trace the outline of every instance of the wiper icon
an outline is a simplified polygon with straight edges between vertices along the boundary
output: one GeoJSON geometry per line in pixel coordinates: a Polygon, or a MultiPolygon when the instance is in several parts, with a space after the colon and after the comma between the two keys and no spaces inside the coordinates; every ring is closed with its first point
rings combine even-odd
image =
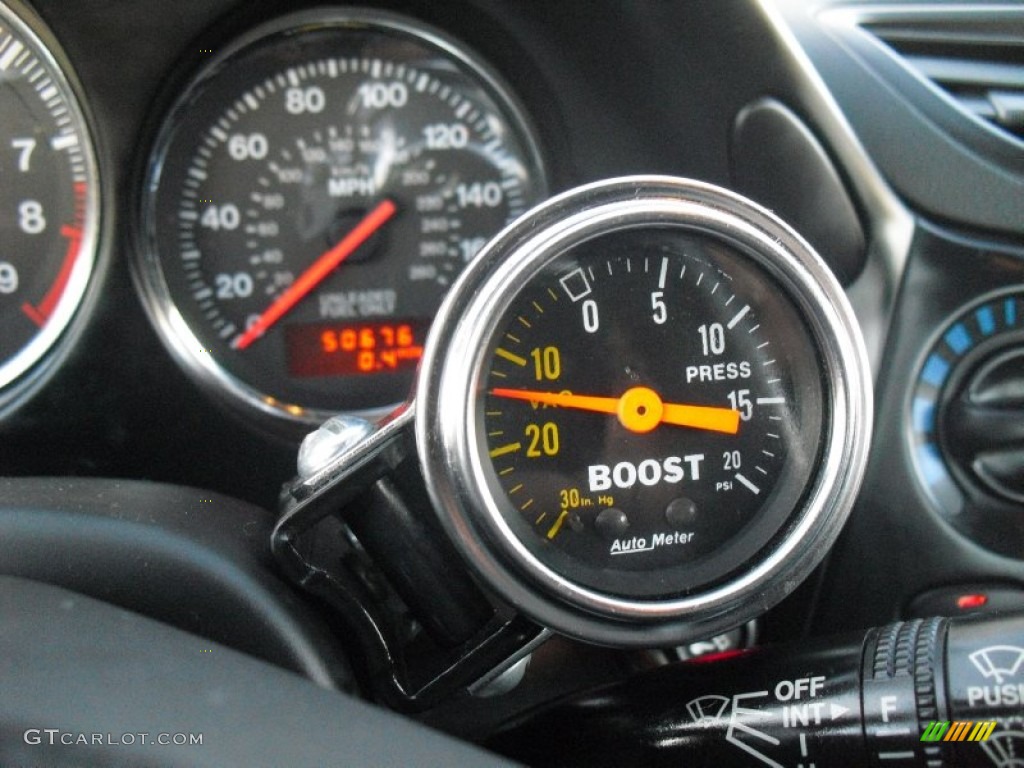
{"type": "Polygon", "coordinates": [[[1007,731],[997,735],[987,742],[979,745],[994,765],[998,768],[1013,768],[1024,764],[1020,757],[1020,745],[1024,738],[1024,732],[1018,731],[1007,731]]]}
{"type": "Polygon", "coordinates": [[[731,702],[731,698],[718,695],[706,695],[694,699],[688,702],[686,707],[692,719],[695,723],[699,723],[709,720],[716,720],[722,716],[725,710],[731,702]]]}
{"type": "Polygon", "coordinates": [[[985,678],[993,678],[997,684],[1001,684],[1007,679],[1014,677],[1024,664],[1024,648],[1007,645],[999,645],[985,648],[970,654],[969,658],[974,665],[985,678]]]}

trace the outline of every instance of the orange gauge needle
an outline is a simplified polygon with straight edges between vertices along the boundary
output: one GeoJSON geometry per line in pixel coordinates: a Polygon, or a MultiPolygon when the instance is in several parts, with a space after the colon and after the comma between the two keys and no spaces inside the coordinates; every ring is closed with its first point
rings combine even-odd
{"type": "Polygon", "coordinates": [[[389,199],[384,199],[368,213],[343,239],[322,255],[286,290],[278,297],[238,339],[234,346],[238,349],[245,349],[275,323],[318,285],[340,264],[354,252],[397,212],[396,205],[389,199]]]}
{"type": "Polygon", "coordinates": [[[696,405],[664,403],[658,393],[648,387],[632,387],[619,398],[526,390],[497,388],[491,390],[491,394],[498,397],[532,401],[541,404],[617,415],[620,422],[626,429],[638,433],[647,433],[662,423],[736,435],[739,429],[740,412],[736,409],[696,405]]]}

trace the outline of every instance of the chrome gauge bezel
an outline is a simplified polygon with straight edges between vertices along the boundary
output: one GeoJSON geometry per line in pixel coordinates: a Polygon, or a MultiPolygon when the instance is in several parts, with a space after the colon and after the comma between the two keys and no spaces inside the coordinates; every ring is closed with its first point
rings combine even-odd
{"type": "MultiPolygon", "coordinates": [[[[413,39],[463,68],[491,96],[514,127],[537,174],[536,184],[542,198],[548,189],[547,169],[534,126],[518,99],[494,69],[461,42],[426,23],[407,16],[371,8],[335,8],[321,7],[294,12],[266,22],[234,39],[188,79],[186,90],[174,99],[146,156],[135,230],[136,251],[132,266],[133,278],[145,308],[161,340],[178,364],[206,391],[246,417],[258,415],[261,425],[294,439],[306,434],[310,425],[318,425],[338,412],[275,399],[230,372],[208,353],[176,305],[164,274],[156,240],[156,190],[160,183],[167,151],[177,125],[188,117],[190,103],[231,60],[267,39],[328,29],[365,31],[375,29],[413,39]]],[[[401,404],[391,403],[377,407],[339,411],[347,415],[377,421],[401,404]]]]}
{"type": "Polygon", "coordinates": [[[725,630],[758,615],[791,591],[816,565],[837,536],[851,508],[865,470],[871,429],[872,401],[869,366],[859,329],[846,297],[825,264],[802,238],[768,211],[735,194],[701,182],[658,176],[637,176],[590,184],[550,200],[508,227],[481,252],[449,293],[428,339],[416,394],[416,441],[422,468],[440,521],[485,585],[502,599],[548,627],[585,640],[616,645],[655,646],[725,630]],[[475,410],[485,375],[486,353],[497,323],[524,285],[567,249],[602,234],[642,226],[676,226],[722,240],[751,259],[783,287],[808,324],[823,366],[826,425],[820,461],[801,505],[767,547],[722,582],[683,597],[645,600],[616,596],[577,584],[538,560],[508,526],[483,469],[475,410]]]}
{"type": "Polygon", "coordinates": [[[101,247],[104,222],[101,211],[108,194],[100,169],[96,151],[92,117],[73,67],[56,39],[36,13],[17,0],[0,0],[0,20],[32,45],[32,53],[44,63],[48,74],[61,95],[71,120],[78,128],[80,150],[85,173],[92,187],[86,198],[82,218],[82,231],[77,258],[61,296],[46,324],[30,342],[7,361],[0,364],[0,418],[20,406],[45,383],[79,336],[96,298],[96,288],[106,263],[101,247]]]}

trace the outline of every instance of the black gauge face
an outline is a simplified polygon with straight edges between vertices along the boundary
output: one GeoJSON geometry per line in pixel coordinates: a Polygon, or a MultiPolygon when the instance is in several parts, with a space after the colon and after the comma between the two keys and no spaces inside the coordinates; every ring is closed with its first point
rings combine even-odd
{"type": "Polygon", "coordinates": [[[340,16],[316,12],[289,17],[251,35],[204,72],[179,101],[158,140],[144,202],[146,253],[143,272],[156,318],[176,352],[206,382],[284,415],[313,420],[330,411],[379,409],[406,396],[432,319],[450,283],[487,239],[543,196],[545,186],[536,148],[518,112],[495,81],[469,57],[428,30],[388,15],[340,16]]]}
{"type": "Polygon", "coordinates": [[[823,441],[824,407],[817,349],[802,318],[772,278],[724,242],[672,228],[616,231],[573,247],[528,281],[501,317],[490,346],[477,420],[487,477],[510,528],[540,561],[576,582],[613,594],[651,596],[651,572],[659,572],[654,594],[676,595],[719,578],[752,555],[778,531],[804,492],[823,441]]]}
{"type": "Polygon", "coordinates": [[[98,182],[87,125],[65,74],[59,67],[56,55],[8,6],[0,4],[0,180],[0,354],[0,402],[4,401],[3,391],[38,364],[66,329],[81,301],[94,266],[98,219],[98,182]]]}
{"type": "Polygon", "coordinates": [[[750,619],[787,595],[823,556],[852,505],[866,463],[871,407],[869,371],[852,312],[833,276],[807,244],[767,211],[730,192],[692,180],[640,175],[598,182],[555,196],[501,232],[470,265],[443,304],[427,345],[416,394],[416,443],[424,476],[441,523],[480,578],[509,603],[544,625],[595,642],[653,647],[720,632],[750,619]]]}

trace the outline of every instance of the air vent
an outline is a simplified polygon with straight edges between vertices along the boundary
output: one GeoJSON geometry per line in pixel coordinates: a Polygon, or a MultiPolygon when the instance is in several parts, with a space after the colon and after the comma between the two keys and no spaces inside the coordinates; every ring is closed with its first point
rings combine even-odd
{"type": "Polygon", "coordinates": [[[955,11],[932,6],[931,12],[885,17],[862,21],[861,26],[895,51],[911,69],[946,93],[962,110],[1024,141],[1024,15],[1020,7],[999,9],[992,6],[972,12],[968,6],[958,6],[955,11]]]}

